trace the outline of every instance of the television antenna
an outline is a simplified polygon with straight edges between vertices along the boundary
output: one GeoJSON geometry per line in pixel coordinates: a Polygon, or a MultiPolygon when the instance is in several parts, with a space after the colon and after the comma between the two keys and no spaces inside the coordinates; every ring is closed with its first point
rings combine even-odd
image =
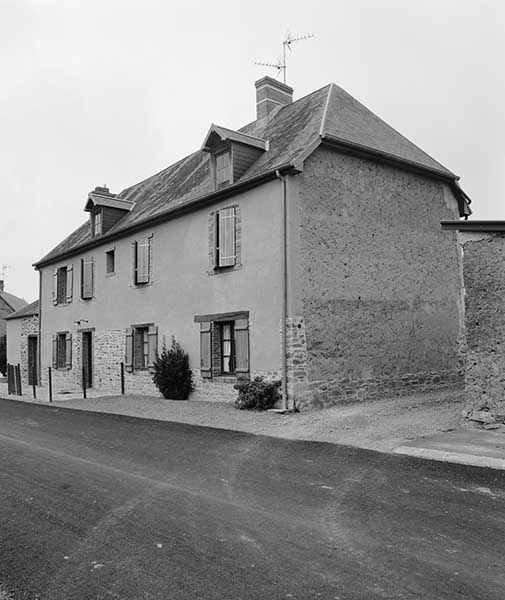
{"type": "Polygon", "coordinates": [[[297,42],[315,37],[314,34],[309,34],[294,36],[288,31],[282,43],[282,59],[278,57],[276,62],[272,63],[256,61],[255,64],[259,66],[264,66],[277,69],[277,78],[282,71],[283,77],[283,81],[286,85],[287,73],[286,50],[287,48],[292,53],[291,44],[297,42]]]}

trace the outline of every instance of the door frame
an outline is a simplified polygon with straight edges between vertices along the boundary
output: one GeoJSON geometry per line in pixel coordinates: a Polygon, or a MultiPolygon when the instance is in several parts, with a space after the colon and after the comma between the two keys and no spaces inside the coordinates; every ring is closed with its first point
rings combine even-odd
{"type": "Polygon", "coordinates": [[[38,334],[31,334],[27,336],[27,379],[28,385],[38,385],[39,380],[38,357],[38,334]],[[32,380],[33,374],[33,369],[30,364],[30,359],[31,355],[34,359],[35,367],[35,381],[32,380]],[[30,347],[33,343],[35,341],[35,350],[30,353],[30,347]]]}
{"type": "Polygon", "coordinates": [[[94,359],[93,361],[94,354],[93,349],[94,339],[93,333],[95,328],[90,328],[86,329],[79,330],[81,337],[80,357],[81,361],[81,367],[87,367],[87,372],[88,374],[86,383],[86,387],[89,388],[93,387],[94,371],[94,359]],[[85,362],[84,351],[84,335],[89,336],[88,355],[85,362]]]}

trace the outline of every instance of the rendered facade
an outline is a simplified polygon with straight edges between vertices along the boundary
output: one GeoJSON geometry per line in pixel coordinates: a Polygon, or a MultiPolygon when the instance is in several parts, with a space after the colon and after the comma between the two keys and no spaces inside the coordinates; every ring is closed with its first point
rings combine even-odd
{"type": "Polygon", "coordinates": [[[233,385],[238,377],[284,378],[284,400],[301,408],[463,384],[462,348],[464,337],[462,265],[456,234],[441,231],[439,222],[468,216],[469,200],[457,183],[456,176],[408,141],[334,83],[293,102],[290,87],[266,77],[256,83],[257,120],[237,131],[212,125],[198,151],[152,177],[115,195],[103,186],[91,191],[84,207],[90,218],[35,265],[41,276],[40,368],[43,383],[51,366],[57,390],[79,388],[84,373],[86,383],[106,393],[119,393],[121,361],[124,365],[126,393],[157,394],[149,371],[158,350],[174,336],[189,354],[196,384],[193,399],[233,400],[236,395],[233,385]]]}

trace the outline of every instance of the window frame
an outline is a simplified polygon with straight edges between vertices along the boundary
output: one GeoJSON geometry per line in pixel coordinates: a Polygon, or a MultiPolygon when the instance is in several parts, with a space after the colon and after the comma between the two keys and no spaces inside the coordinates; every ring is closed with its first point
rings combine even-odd
{"type": "Polygon", "coordinates": [[[133,257],[133,286],[138,287],[143,287],[152,283],[153,262],[152,258],[153,234],[149,235],[149,236],[132,241],[133,257]],[[139,248],[143,247],[147,247],[146,255],[144,258],[147,264],[146,274],[143,276],[147,279],[144,281],[139,281],[139,248]]]}
{"type": "Polygon", "coordinates": [[[105,275],[107,276],[111,276],[116,274],[116,249],[115,247],[110,249],[105,252],[105,275]],[[113,265],[114,269],[111,271],[108,270],[109,264],[109,257],[112,253],[113,261],[113,265]]]}
{"type": "Polygon", "coordinates": [[[218,322],[219,334],[220,359],[221,373],[222,376],[235,376],[235,346],[236,348],[235,339],[235,321],[231,320],[229,321],[222,321],[218,322]],[[224,338],[224,332],[226,328],[229,328],[229,338],[224,338]],[[230,344],[229,349],[229,353],[225,353],[225,345],[226,341],[230,344]],[[225,360],[228,359],[229,370],[225,369],[225,360]]]}
{"type": "Polygon", "coordinates": [[[58,305],[63,306],[72,302],[73,296],[73,264],[70,263],[53,269],[52,278],[53,283],[52,296],[52,303],[56,306],[58,305]]]}
{"type": "Polygon", "coordinates": [[[214,172],[215,186],[217,190],[227,185],[233,184],[232,155],[232,151],[230,148],[226,148],[226,149],[216,153],[214,156],[214,172]],[[224,168],[219,169],[219,160],[225,157],[229,158],[228,159],[228,165],[224,168]],[[219,180],[219,174],[227,170],[227,179],[219,180]]]}
{"type": "Polygon", "coordinates": [[[92,224],[92,237],[98,237],[102,235],[103,227],[103,216],[101,210],[97,210],[97,211],[93,213],[92,224]]]}

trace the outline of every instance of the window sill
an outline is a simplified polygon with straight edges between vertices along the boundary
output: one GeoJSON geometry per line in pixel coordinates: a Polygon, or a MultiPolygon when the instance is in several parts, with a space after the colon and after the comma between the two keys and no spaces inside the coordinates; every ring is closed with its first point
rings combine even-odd
{"type": "Polygon", "coordinates": [[[114,271],[114,272],[107,273],[106,272],[105,277],[112,277],[117,275],[118,274],[114,271]]]}

